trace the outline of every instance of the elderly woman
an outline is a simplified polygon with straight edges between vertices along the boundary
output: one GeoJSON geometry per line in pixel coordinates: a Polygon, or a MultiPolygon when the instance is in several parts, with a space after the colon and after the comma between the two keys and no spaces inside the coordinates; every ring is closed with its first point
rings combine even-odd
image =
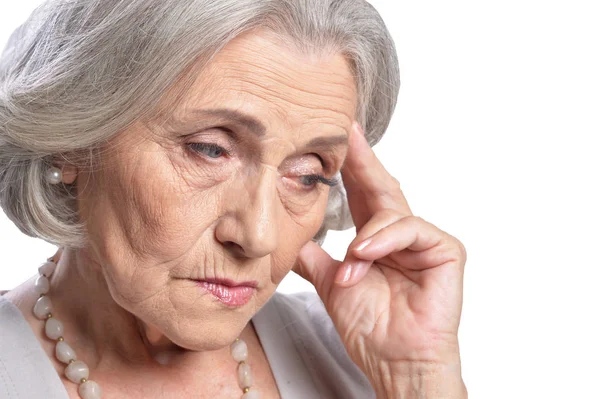
{"type": "Polygon", "coordinates": [[[459,240],[411,213],[397,180],[386,171],[370,147],[380,140],[391,118],[399,88],[399,72],[393,41],[376,11],[364,0],[48,0],[12,35],[0,63],[0,202],[5,213],[26,234],[58,245],[58,252],[42,262],[37,275],[0,297],[0,396],[12,398],[280,398],[466,398],[457,335],[460,320],[465,249],[459,240]],[[342,262],[333,259],[320,247],[328,229],[344,229],[354,225],[357,233],[342,262]],[[275,289],[291,269],[313,283],[318,293],[280,294],[275,289]]]}

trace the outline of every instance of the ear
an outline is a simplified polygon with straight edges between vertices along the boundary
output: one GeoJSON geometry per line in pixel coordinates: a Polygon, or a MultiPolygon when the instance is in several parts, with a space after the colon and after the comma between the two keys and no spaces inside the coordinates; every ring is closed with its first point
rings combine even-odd
{"type": "Polygon", "coordinates": [[[55,158],[53,161],[53,165],[60,169],[62,173],[62,182],[65,184],[71,184],[75,182],[78,172],[78,168],[73,164],[69,162],[64,159],[59,159],[55,158]]]}
{"type": "Polygon", "coordinates": [[[62,169],[63,183],[68,184],[73,184],[76,179],[78,173],[78,169],[74,166],[69,164],[62,167],[62,169]]]}

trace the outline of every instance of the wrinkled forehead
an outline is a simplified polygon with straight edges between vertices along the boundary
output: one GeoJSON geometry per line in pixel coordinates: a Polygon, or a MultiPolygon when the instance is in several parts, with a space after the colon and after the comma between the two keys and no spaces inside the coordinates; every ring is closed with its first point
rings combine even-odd
{"type": "Polygon", "coordinates": [[[299,54],[278,43],[278,39],[267,33],[253,32],[238,36],[221,49],[196,79],[186,98],[175,111],[176,117],[184,120],[193,115],[193,110],[224,108],[240,110],[263,121],[267,128],[267,134],[306,134],[307,129],[315,129],[318,125],[319,132],[328,131],[340,133],[348,132],[355,117],[357,102],[356,84],[350,65],[343,55],[332,52],[307,56],[299,54]]]}

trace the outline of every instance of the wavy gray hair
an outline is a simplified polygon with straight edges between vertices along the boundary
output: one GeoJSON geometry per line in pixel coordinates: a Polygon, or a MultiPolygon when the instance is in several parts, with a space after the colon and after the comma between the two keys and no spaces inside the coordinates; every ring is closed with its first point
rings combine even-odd
{"type": "MultiPolygon", "coordinates": [[[[256,28],[267,28],[305,54],[318,50],[335,49],[345,56],[356,77],[358,100],[357,117],[371,146],[378,142],[387,128],[396,105],[400,83],[398,61],[393,41],[380,15],[370,4],[362,0],[47,0],[12,34],[0,60],[0,205],[8,217],[27,235],[41,238],[53,244],[80,247],[85,244],[85,226],[78,218],[73,185],[51,185],[43,178],[54,157],[80,154],[76,161],[89,168],[96,167],[98,152],[110,138],[140,119],[169,113],[193,83],[193,71],[199,72],[225,44],[240,33],[256,28]],[[175,100],[164,106],[159,99],[175,87],[175,100]]],[[[354,225],[348,209],[345,189],[341,183],[331,190],[324,222],[313,240],[322,245],[328,230],[344,230],[354,225]]]]}

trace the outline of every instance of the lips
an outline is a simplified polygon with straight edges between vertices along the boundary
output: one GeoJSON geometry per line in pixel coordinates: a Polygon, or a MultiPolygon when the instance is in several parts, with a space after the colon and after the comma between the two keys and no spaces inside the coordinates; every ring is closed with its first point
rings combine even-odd
{"type": "Polygon", "coordinates": [[[245,286],[255,288],[257,287],[257,282],[255,281],[236,282],[230,279],[222,278],[202,278],[204,279],[197,280],[195,281],[200,281],[217,284],[226,286],[231,287],[245,286]]]}
{"type": "Polygon", "coordinates": [[[245,282],[237,282],[227,279],[204,279],[202,280],[195,280],[199,287],[211,294],[224,304],[234,307],[243,305],[249,302],[250,299],[255,292],[257,282],[253,281],[245,282]]]}

